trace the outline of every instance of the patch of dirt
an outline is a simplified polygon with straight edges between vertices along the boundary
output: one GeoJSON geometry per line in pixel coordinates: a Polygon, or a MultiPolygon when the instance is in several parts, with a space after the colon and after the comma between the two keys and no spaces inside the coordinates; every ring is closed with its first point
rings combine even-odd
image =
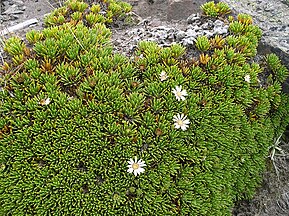
{"type": "MultiPolygon", "coordinates": [[[[1,3],[2,5],[1,9],[1,13],[0,30],[2,30],[9,27],[17,24],[27,20],[35,18],[39,20],[38,24],[34,25],[36,26],[30,26],[34,29],[36,28],[41,29],[42,27],[44,15],[51,12],[56,6],[57,3],[53,1],[45,0],[24,0],[20,1],[10,0],[2,0],[1,3]],[[19,11],[17,14],[16,10],[19,11]],[[15,5],[17,7],[12,7],[15,5]]],[[[18,31],[14,33],[18,34],[18,31]]],[[[26,29],[29,30],[29,28],[26,29]]]]}
{"type": "Polygon", "coordinates": [[[133,7],[133,11],[134,11],[140,16],[144,18],[153,17],[158,19],[162,21],[166,21],[167,19],[166,15],[167,13],[168,1],[166,0],[123,0],[126,2],[130,3],[133,7]]]}

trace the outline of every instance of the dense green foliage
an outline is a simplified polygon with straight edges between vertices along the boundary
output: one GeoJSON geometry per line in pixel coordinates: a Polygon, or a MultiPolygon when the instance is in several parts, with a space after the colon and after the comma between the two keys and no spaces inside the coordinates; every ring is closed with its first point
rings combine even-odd
{"type": "Polygon", "coordinates": [[[33,31],[27,34],[27,44],[16,37],[7,39],[5,49],[12,58],[3,65],[2,70],[6,75],[1,79],[0,104],[0,215],[194,215],[229,215],[235,200],[252,197],[260,181],[260,173],[265,169],[265,160],[274,138],[282,133],[288,122],[288,96],[281,93],[281,84],[289,73],[274,54],[269,55],[260,65],[252,60],[262,32],[248,21],[247,16],[240,16],[239,20],[231,20],[230,33],[227,37],[199,38],[196,47],[200,52],[192,59],[186,57],[186,50],[178,44],[164,49],[152,42],[141,42],[133,56],[129,57],[114,53],[110,41],[111,32],[105,25],[106,21],[92,23],[84,13],[96,15],[105,8],[119,15],[129,11],[120,12],[119,5],[124,4],[111,1],[102,2],[99,7],[71,0],[66,7],[59,9],[46,19],[49,26],[41,32],[33,31]],[[144,172],[137,176],[127,172],[128,160],[136,156],[144,160],[147,165],[144,172]],[[184,113],[191,122],[187,130],[175,129],[173,116],[179,113],[184,113]],[[177,100],[172,90],[181,85],[188,93],[185,100],[177,100]],[[168,79],[160,80],[161,72],[166,72],[168,79]]]}

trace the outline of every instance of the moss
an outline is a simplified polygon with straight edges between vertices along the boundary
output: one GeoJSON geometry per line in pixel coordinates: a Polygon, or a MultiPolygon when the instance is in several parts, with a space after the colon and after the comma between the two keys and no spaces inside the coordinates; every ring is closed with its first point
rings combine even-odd
{"type": "Polygon", "coordinates": [[[281,92],[281,85],[288,73],[275,55],[269,55],[260,65],[253,61],[261,31],[242,15],[238,21],[230,20],[236,26],[230,27],[230,33],[227,37],[199,38],[196,47],[200,51],[193,60],[186,57],[186,49],[179,45],[163,48],[152,42],[140,42],[133,56],[127,57],[112,51],[108,18],[92,24],[94,15],[105,9],[118,15],[127,13],[129,8],[115,6],[125,4],[109,1],[101,1],[98,6],[70,0],[65,7],[56,10],[46,19],[49,26],[41,32],[33,31],[27,34],[27,44],[14,37],[8,40],[5,49],[11,57],[1,69],[6,74],[1,82],[0,101],[0,165],[0,209],[2,215],[229,215],[236,200],[252,197],[261,180],[261,174],[265,167],[265,160],[273,140],[283,132],[288,122],[288,96],[281,92]],[[144,172],[137,176],[127,172],[128,160],[136,156],[144,160],[147,165],[144,172]],[[190,122],[186,131],[174,127],[174,115],[183,113],[190,122]],[[184,100],[178,100],[172,91],[179,85],[188,93],[184,100]],[[62,24],[58,20],[61,15],[66,21],[62,24]]]}

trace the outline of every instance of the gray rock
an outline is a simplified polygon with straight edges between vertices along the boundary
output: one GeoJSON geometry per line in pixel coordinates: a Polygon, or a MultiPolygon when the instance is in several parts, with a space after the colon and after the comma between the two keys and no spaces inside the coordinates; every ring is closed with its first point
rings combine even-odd
{"type": "Polygon", "coordinates": [[[213,32],[215,34],[226,34],[228,31],[229,26],[227,25],[223,26],[215,26],[213,32]]]}
{"type": "Polygon", "coordinates": [[[228,32],[228,28],[220,27],[216,28],[215,27],[213,34],[222,34],[220,35],[225,34],[228,32]]]}
{"type": "MultiPolygon", "coordinates": [[[[248,5],[246,0],[223,0],[227,3],[238,13],[244,13],[248,14],[252,16],[255,24],[259,26],[263,31],[261,42],[258,50],[260,54],[267,54],[272,52],[279,56],[285,66],[289,69],[289,9],[288,2],[280,0],[251,0],[250,2],[255,3],[248,5]]],[[[289,77],[283,87],[283,91],[289,93],[289,77]]]]}
{"type": "Polygon", "coordinates": [[[22,14],[24,12],[25,8],[20,8],[18,5],[14,4],[13,5],[8,8],[8,9],[3,12],[3,14],[22,14]]]}
{"type": "Polygon", "coordinates": [[[21,0],[14,0],[12,1],[14,5],[15,4],[19,6],[24,6],[24,2],[21,0]]]}
{"type": "Polygon", "coordinates": [[[187,23],[189,24],[193,24],[197,22],[198,24],[200,21],[200,17],[199,13],[195,14],[191,14],[187,19],[187,23]]]}
{"type": "Polygon", "coordinates": [[[208,30],[204,30],[204,34],[208,37],[210,37],[214,36],[214,32],[208,30]]]}
{"type": "Polygon", "coordinates": [[[216,20],[214,23],[215,26],[219,27],[224,26],[224,22],[220,20],[216,20]]]}
{"type": "Polygon", "coordinates": [[[177,40],[180,41],[184,38],[186,37],[186,32],[181,30],[182,31],[177,32],[176,37],[177,40]]]}
{"type": "Polygon", "coordinates": [[[195,31],[194,29],[189,29],[186,31],[186,35],[189,37],[194,37],[195,38],[200,35],[200,33],[195,31]]]}
{"type": "Polygon", "coordinates": [[[189,46],[194,45],[195,41],[195,38],[191,37],[187,37],[189,38],[185,38],[180,42],[185,46],[189,46]]]}

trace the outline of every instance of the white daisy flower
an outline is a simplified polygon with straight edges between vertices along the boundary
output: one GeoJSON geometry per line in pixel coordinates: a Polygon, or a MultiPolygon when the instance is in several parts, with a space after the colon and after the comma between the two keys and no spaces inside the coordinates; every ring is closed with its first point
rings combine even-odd
{"type": "Polygon", "coordinates": [[[43,105],[47,105],[51,102],[50,98],[46,98],[48,99],[41,99],[39,103],[40,105],[45,106],[43,105]]]}
{"type": "Polygon", "coordinates": [[[162,71],[160,75],[160,80],[163,81],[167,79],[168,77],[165,71],[162,71]]]}
{"type": "Polygon", "coordinates": [[[181,100],[185,100],[185,96],[186,96],[188,95],[186,90],[182,90],[182,86],[176,86],[175,89],[174,88],[172,92],[175,94],[177,100],[179,101],[181,100]]]}
{"type": "Polygon", "coordinates": [[[131,159],[127,162],[129,163],[127,172],[131,173],[133,172],[136,177],[138,174],[141,175],[139,174],[145,171],[145,169],[141,167],[146,166],[145,162],[140,159],[138,162],[136,155],[135,157],[135,161],[132,159],[131,159]]]}
{"type": "Polygon", "coordinates": [[[191,123],[190,122],[184,114],[176,114],[178,115],[174,115],[173,118],[175,122],[174,124],[176,129],[177,129],[181,128],[184,132],[189,126],[187,125],[191,123]]]}
{"type": "Polygon", "coordinates": [[[250,75],[245,75],[244,79],[245,79],[246,82],[250,83],[250,75]]]}

